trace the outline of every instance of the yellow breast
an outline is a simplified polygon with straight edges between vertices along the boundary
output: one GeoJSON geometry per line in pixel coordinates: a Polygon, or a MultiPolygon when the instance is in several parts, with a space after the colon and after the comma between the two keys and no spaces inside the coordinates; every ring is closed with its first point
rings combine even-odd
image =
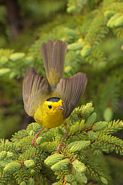
{"type": "Polygon", "coordinates": [[[57,109],[58,106],[62,105],[62,102],[61,101],[57,102],[49,102],[45,101],[43,104],[38,107],[34,115],[34,118],[36,121],[37,122],[43,126],[43,127],[50,128],[56,127],[60,125],[64,122],[63,110],[57,109]],[[48,105],[49,107],[49,105],[53,107],[49,109],[48,105]]]}

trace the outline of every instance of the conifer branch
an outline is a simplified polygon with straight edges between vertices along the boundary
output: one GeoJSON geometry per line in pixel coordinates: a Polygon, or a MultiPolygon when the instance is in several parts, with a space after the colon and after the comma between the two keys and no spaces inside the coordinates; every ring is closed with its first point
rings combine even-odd
{"type": "Polygon", "coordinates": [[[92,108],[92,102],[82,106],[75,109],[72,114],[67,121],[67,129],[66,131],[64,125],[57,128],[53,128],[47,131],[46,130],[42,131],[41,135],[36,141],[36,146],[32,146],[31,142],[35,134],[40,128],[39,124],[33,123],[28,126],[26,130],[22,130],[17,133],[16,132],[10,141],[6,140],[0,140],[0,183],[5,184],[10,181],[11,185],[15,184],[34,183],[39,184],[43,183],[48,185],[54,183],[63,185],[67,183],[71,185],[74,183],[77,184],[87,184],[88,179],[94,179],[94,181],[100,182],[107,185],[110,178],[105,172],[105,166],[100,164],[99,160],[103,160],[102,156],[104,151],[105,153],[114,152],[123,155],[123,141],[117,137],[110,135],[117,131],[123,129],[122,125],[122,121],[102,122],[96,122],[96,114],[93,107],[92,108]],[[98,157],[98,161],[94,162],[95,158],[96,152],[98,157]],[[60,150],[57,150],[58,145],[62,145],[61,146],[60,150]]]}

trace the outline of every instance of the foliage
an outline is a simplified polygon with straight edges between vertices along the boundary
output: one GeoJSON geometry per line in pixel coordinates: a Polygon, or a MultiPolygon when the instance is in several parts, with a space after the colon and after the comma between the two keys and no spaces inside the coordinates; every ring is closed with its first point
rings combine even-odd
{"type": "MultiPolygon", "coordinates": [[[[21,10],[25,16],[25,19],[34,21],[37,20],[36,31],[33,27],[33,22],[30,26],[32,30],[23,31],[23,33],[13,42],[8,43],[12,49],[0,49],[0,76],[4,76],[10,83],[14,80],[22,79],[23,75],[27,68],[31,67],[35,67],[40,74],[44,74],[44,70],[42,60],[40,53],[40,48],[42,43],[50,39],[60,39],[66,41],[68,44],[68,50],[65,63],[65,76],[69,76],[78,71],[83,71],[87,73],[88,79],[88,87],[86,93],[86,98],[94,102],[99,118],[107,120],[117,117],[123,118],[120,109],[122,106],[122,98],[123,100],[122,92],[123,88],[122,83],[123,79],[122,58],[123,33],[122,30],[122,9],[123,5],[122,1],[109,0],[98,1],[100,0],[90,1],[81,0],[75,1],[69,0],[68,2],[64,1],[55,2],[44,1],[35,1],[35,4],[31,5],[30,1],[26,1],[25,7],[22,1],[20,2],[21,10]],[[40,26],[42,24],[42,20],[38,21],[42,14],[44,19],[48,22],[40,26]],[[42,3],[47,11],[38,11],[42,3]],[[67,15],[64,9],[65,4],[67,4],[67,15]],[[58,12],[54,17],[53,12],[58,12]],[[53,5],[54,9],[52,8],[51,4],[53,5]],[[34,38],[36,34],[37,39],[34,38]]],[[[5,13],[3,12],[3,18],[5,13]]]]}
{"type": "Polygon", "coordinates": [[[9,16],[5,4],[0,3],[0,138],[10,138],[13,133],[22,128],[26,128],[30,118],[27,117],[24,112],[22,98],[22,80],[26,70],[30,67],[34,67],[38,73],[45,76],[42,58],[40,51],[41,44],[47,40],[58,39],[65,41],[68,45],[67,55],[65,60],[64,75],[66,77],[70,76],[79,71],[86,72],[88,79],[88,83],[86,92],[84,96],[83,103],[93,101],[96,113],[90,104],[75,109],[68,121],[67,127],[61,127],[44,132],[42,132],[42,136],[37,141],[38,145],[34,147],[30,144],[34,135],[40,127],[36,123],[29,125],[27,129],[20,131],[13,136],[11,141],[1,139],[0,149],[1,153],[1,165],[0,169],[2,185],[10,182],[14,184],[34,184],[34,181],[44,184],[50,184],[58,181],[63,183],[69,185],[71,179],[78,184],[85,184],[88,178],[87,185],[102,184],[110,184],[119,185],[122,181],[122,159],[116,159],[117,154],[112,156],[103,155],[103,153],[118,153],[122,156],[122,140],[115,136],[117,135],[122,136],[122,124],[123,116],[122,112],[123,108],[123,66],[122,62],[123,50],[123,2],[120,0],[63,0],[55,1],[43,0],[26,0],[13,0],[19,3],[19,11],[23,27],[22,31],[14,38],[11,27],[12,22],[8,23],[9,16]],[[64,140],[64,145],[59,152],[55,150],[67,131],[68,140],[64,140]],[[51,161],[55,161],[55,164],[48,163],[46,162],[53,157],[51,161]],[[64,174],[59,172],[59,164],[64,172],[64,174]],[[10,173],[2,171],[5,167],[5,171],[10,168],[10,173]],[[16,171],[11,170],[16,168],[16,171]],[[114,133],[118,131],[118,134],[114,133]]]}
{"type": "Polygon", "coordinates": [[[44,130],[36,141],[36,145],[32,145],[31,142],[35,134],[40,128],[39,124],[35,123],[30,124],[26,129],[14,134],[11,141],[5,140],[1,140],[0,149],[0,183],[4,185],[9,183],[10,185],[15,184],[37,184],[57,184],[59,185],[64,184],[77,185],[81,184],[81,185],[93,180],[99,184],[111,184],[111,177],[109,172],[107,169],[107,163],[103,152],[107,153],[111,152],[122,155],[123,153],[123,141],[117,137],[112,135],[116,132],[123,129],[123,121],[113,121],[109,122],[99,121],[101,122],[96,121],[96,113],[95,113],[91,103],[86,103],[88,104],[82,106],[75,109],[70,117],[66,121],[65,125],[47,130],[44,130]]]}

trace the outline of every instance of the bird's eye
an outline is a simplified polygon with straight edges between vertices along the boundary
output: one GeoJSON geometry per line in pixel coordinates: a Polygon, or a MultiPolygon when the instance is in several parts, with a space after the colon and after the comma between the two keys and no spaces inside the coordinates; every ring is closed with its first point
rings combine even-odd
{"type": "Polygon", "coordinates": [[[48,108],[51,109],[53,107],[50,105],[48,105],[48,108]]]}

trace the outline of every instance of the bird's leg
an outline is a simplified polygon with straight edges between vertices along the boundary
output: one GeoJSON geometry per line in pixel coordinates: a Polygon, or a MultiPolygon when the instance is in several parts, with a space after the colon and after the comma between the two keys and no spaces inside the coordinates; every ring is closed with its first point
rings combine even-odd
{"type": "Polygon", "coordinates": [[[36,133],[32,141],[32,145],[35,146],[36,140],[40,134],[44,129],[45,128],[41,128],[37,133],[37,135],[36,133]]]}

